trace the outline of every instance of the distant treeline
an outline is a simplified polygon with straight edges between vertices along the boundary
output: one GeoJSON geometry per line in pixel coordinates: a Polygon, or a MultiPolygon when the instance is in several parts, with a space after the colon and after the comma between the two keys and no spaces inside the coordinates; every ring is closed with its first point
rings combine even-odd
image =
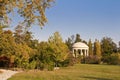
{"type": "Polygon", "coordinates": [[[89,56],[82,59],[80,60],[84,63],[98,64],[102,63],[100,64],[120,64],[120,41],[119,41],[118,45],[119,44],[118,48],[117,45],[112,39],[113,38],[107,37],[103,37],[101,41],[100,41],[96,39],[95,40],[93,43],[90,38],[88,42],[84,40],[81,39],[79,34],[75,34],[77,35],[73,35],[66,40],[66,43],[70,51],[72,51],[72,45],[76,42],[82,42],[88,45],[89,47],[89,56]]]}
{"type": "Polygon", "coordinates": [[[100,64],[98,63],[116,64],[120,64],[120,47],[118,48],[111,38],[105,37],[99,42],[97,39],[93,44],[91,40],[89,42],[85,42],[87,41],[81,39],[79,34],[76,34],[75,38],[74,36],[73,36],[69,38],[65,42],[63,41],[61,35],[60,36],[59,32],[55,32],[52,36],[49,37],[48,41],[44,41],[40,42],[37,40],[35,38],[34,40],[31,32],[25,29],[24,28],[23,26],[19,25],[15,28],[14,32],[10,30],[5,30],[3,26],[0,26],[0,67],[14,68],[29,69],[37,69],[44,70],[42,69],[53,70],[55,66],[56,67],[60,67],[72,65],[76,63],[80,63],[82,60],[82,63],[95,63],[100,64]],[[81,42],[79,41],[86,43],[89,47],[89,53],[90,53],[89,57],[81,58],[82,57],[76,58],[74,58],[71,53],[73,43],[77,42],[81,42]]]}

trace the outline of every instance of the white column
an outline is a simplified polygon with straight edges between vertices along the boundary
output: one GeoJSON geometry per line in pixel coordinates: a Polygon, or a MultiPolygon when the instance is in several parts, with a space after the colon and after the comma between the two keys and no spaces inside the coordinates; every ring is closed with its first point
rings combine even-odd
{"type": "Polygon", "coordinates": [[[74,53],[74,49],[72,49],[72,53],[74,53]]]}
{"type": "Polygon", "coordinates": [[[74,52],[75,49],[73,47],[73,54],[72,52],[73,56],[74,58],[75,56],[75,50],[74,52]]]}

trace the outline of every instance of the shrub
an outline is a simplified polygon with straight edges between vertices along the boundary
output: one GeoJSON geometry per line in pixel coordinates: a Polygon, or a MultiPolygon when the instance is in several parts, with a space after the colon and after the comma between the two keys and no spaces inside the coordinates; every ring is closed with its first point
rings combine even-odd
{"type": "Polygon", "coordinates": [[[70,52],[68,56],[66,61],[65,59],[65,63],[69,64],[68,65],[68,66],[72,66],[77,63],[81,63],[81,58],[82,60],[81,56],[76,57],[78,58],[73,57],[72,53],[71,54],[70,52]]]}
{"type": "Polygon", "coordinates": [[[83,58],[84,63],[91,64],[100,64],[101,60],[102,59],[95,55],[93,56],[89,56],[85,58],[83,58]]]}
{"type": "Polygon", "coordinates": [[[54,65],[48,65],[47,70],[49,71],[53,71],[54,69],[54,65]]]}
{"type": "Polygon", "coordinates": [[[70,59],[66,59],[66,60],[59,62],[58,66],[61,67],[65,67],[69,66],[70,61],[68,60],[70,59]]]}
{"type": "Polygon", "coordinates": [[[74,59],[73,61],[74,57],[73,58],[72,53],[69,53],[66,60],[63,61],[62,65],[65,66],[73,66],[74,64],[74,59]]]}
{"type": "Polygon", "coordinates": [[[35,69],[36,65],[36,61],[34,59],[33,61],[29,63],[28,69],[35,69]]]}
{"type": "Polygon", "coordinates": [[[103,56],[102,61],[105,63],[115,65],[120,64],[120,54],[118,53],[112,53],[111,55],[107,55],[103,56]]]}
{"type": "Polygon", "coordinates": [[[115,65],[120,64],[119,54],[117,53],[113,53],[112,55],[111,53],[110,60],[109,64],[111,64],[115,65]]]}

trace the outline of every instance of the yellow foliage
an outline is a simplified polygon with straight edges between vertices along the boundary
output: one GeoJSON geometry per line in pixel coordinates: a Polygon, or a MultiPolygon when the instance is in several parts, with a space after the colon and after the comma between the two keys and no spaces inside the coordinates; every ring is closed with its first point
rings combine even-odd
{"type": "Polygon", "coordinates": [[[40,26],[44,26],[44,25],[47,21],[47,19],[45,15],[45,9],[48,7],[50,7],[50,3],[54,1],[52,0],[29,0],[29,3],[28,0],[0,0],[0,15],[3,16],[4,16],[6,22],[8,19],[8,15],[7,17],[9,11],[10,12],[14,12],[13,8],[14,9],[17,8],[19,14],[24,18],[23,23],[28,26],[29,24],[29,26],[33,23],[35,22],[33,21],[37,21],[40,26]],[[38,12],[39,14],[39,15],[37,14],[38,12]]]}

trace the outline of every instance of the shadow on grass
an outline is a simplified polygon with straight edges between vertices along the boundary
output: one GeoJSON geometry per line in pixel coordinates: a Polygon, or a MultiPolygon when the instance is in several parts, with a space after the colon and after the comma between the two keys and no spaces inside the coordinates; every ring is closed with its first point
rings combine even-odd
{"type": "Polygon", "coordinates": [[[98,77],[94,77],[86,76],[81,77],[84,78],[90,79],[101,80],[111,80],[113,79],[102,78],[98,77]]]}

